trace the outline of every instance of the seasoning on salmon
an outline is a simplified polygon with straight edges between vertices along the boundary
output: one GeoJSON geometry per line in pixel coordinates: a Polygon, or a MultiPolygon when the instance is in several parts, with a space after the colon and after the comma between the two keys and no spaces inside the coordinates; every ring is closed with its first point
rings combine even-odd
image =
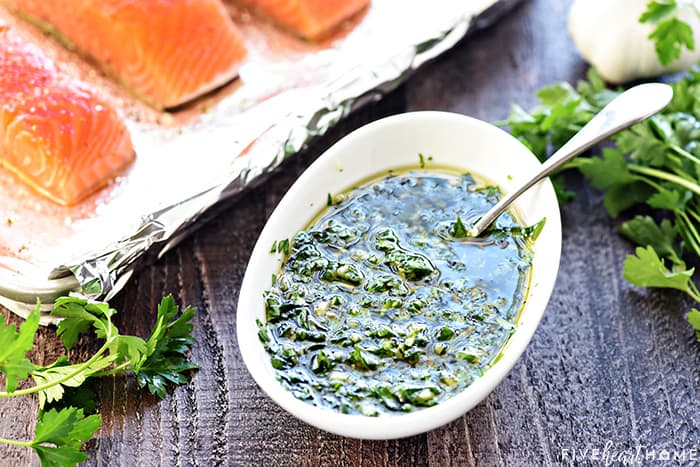
{"type": "Polygon", "coordinates": [[[127,129],[113,109],[93,92],[88,85],[59,70],[54,63],[40,48],[0,21],[0,165],[13,173],[37,191],[58,203],[65,205],[74,204],[105,185],[134,160],[134,152],[127,129]]]}
{"type": "Polygon", "coordinates": [[[56,35],[59,39],[96,60],[108,73],[117,77],[142,99],[159,108],[169,108],[185,103],[234,79],[247,52],[238,31],[219,0],[0,0],[24,17],[56,35]]]}
{"type": "Polygon", "coordinates": [[[328,35],[345,20],[357,14],[369,5],[370,0],[234,0],[238,4],[251,9],[261,16],[268,18],[279,25],[304,38],[313,40],[328,35]]]}

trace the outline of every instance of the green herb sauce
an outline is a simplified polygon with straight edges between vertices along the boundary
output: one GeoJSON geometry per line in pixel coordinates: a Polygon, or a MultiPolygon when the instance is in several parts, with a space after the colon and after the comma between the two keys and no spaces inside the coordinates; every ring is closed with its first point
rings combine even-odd
{"type": "Polygon", "coordinates": [[[528,283],[531,260],[528,239],[535,229],[518,227],[508,212],[501,216],[495,229],[485,238],[474,239],[459,235],[467,225],[497,202],[500,193],[496,187],[478,185],[471,176],[422,171],[387,177],[352,190],[341,201],[326,208],[310,228],[297,233],[289,245],[288,254],[270,289],[265,292],[266,323],[259,322],[259,337],[269,354],[279,381],[298,399],[344,413],[375,415],[410,411],[439,403],[466,388],[490,366],[513,331],[528,283]]]}

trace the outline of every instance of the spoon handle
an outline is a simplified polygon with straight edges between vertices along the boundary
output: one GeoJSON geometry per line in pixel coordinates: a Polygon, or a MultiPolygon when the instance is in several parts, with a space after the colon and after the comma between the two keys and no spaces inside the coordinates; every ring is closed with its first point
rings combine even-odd
{"type": "Polygon", "coordinates": [[[470,236],[478,236],[517,198],[535,184],[578,155],[612,135],[655,114],[669,104],[673,96],[672,88],[668,85],[660,83],[648,83],[635,86],[622,93],[607,105],[564,145],[542,164],[541,170],[522,184],[518,189],[506,195],[474,224],[469,232],[470,236]]]}

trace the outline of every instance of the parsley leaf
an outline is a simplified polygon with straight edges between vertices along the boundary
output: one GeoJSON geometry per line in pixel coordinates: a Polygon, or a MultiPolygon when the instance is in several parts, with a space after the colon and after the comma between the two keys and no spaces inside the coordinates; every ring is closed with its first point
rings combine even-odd
{"type": "Polygon", "coordinates": [[[66,356],[61,356],[52,364],[48,366],[36,368],[32,374],[32,377],[37,387],[42,387],[46,386],[46,388],[38,391],[39,401],[39,407],[43,408],[45,404],[60,400],[63,396],[65,387],[78,387],[90,376],[106,368],[115,361],[117,355],[109,355],[107,356],[98,358],[94,357],[89,361],[85,363],[75,364],[70,364],[66,356]]]}
{"type": "Polygon", "coordinates": [[[659,225],[649,216],[637,216],[631,220],[624,222],[620,227],[620,233],[637,244],[637,245],[648,246],[652,247],[659,256],[671,259],[675,263],[680,263],[681,261],[674,245],[677,237],[677,232],[675,228],[669,220],[665,218],[659,225]]]}
{"type": "Polygon", "coordinates": [[[646,9],[639,18],[639,23],[645,23],[654,24],[655,28],[648,37],[654,41],[657,55],[662,65],[668,65],[680,57],[682,50],[684,46],[691,51],[695,49],[693,30],[689,25],[675,16],[679,8],[676,0],[666,0],[662,1],[653,1],[649,2],[646,9]]]}
{"type": "Polygon", "coordinates": [[[522,231],[524,237],[532,241],[534,241],[538,238],[546,223],[546,217],[536,223],[529,226],[523,228],[522,231]]]}
{"type": "Polygon", "coordinates": [[[172,383],[177,384],[185,384],[188,380],[186,374],[189,370],[196,369],[198,366],[188,361],[186,354],[195,341],[192,336],[193,326],[191,322],[195,312],[193,308],[187,307],[178,318],[179,309],[172,296],[168,294],[161,302],[158,307],[158,314],[155,326],[146,342],[146,351],[141,360],[134,368],[137,384],[141,387],[147,387],[150,392],[163,398],[168,385],[172,383]]]}
{"type": "Polygon", "coordinates": [[[639,286],[646,287],[651,287],[670,288],[680,290],[687,293],[692,294],[689,284],[695,268],[685,269],[669,270],[653,248],[650,246],[637,248],[634,255],[629,255],[623,265],[623,276],[632,283],[639,286]]]}
{"type": "Polygon", "coordinates": [[[640,203],[644,203],[654,192],[652,188],[641,182],[637,182],[625,185],[620,184],[612,187],[608,190],[604,198],[604,205],[608,211],[609,215],[613,218],[617,218],[622,212],[640,203]]]}
{"type": "Polygon", "coordinates": [[[35,451],[40,459],[43,466],[72,466],[87,459],[87,454],[81,451],[82,443],[89,440],[101,425],[101,417],[97,415],[84,416],[83,410],[73,407],[68,407],[60,410],[52,409],[40,414],[40,419],[36,425],[34,439],[30,445],[35,451]]]}
{"type": "Polygon", "coordinates": [[[278,241],[277,240],[273,242],[270,252],[271,254],[280,253],[285,254],[283,255],[288,255],[290,250],[290,239],[283,239],[278,241]]]}
{"type": "Polygon", "coordinates": [[[630,183],[636,180],[635,176],[629,172],[624,155],[620,150],[611,148],[604,148],[602,157],[592,157],[581,162],[586,162],[580,168],[581,171],[595,188],[602,189],[610,188],[616,185],[621,185],[630,183]]]}
{"type": "Polygon", "coordinates": [[[645,201],[654,193],[653,189],[644,183],[640,183],[641,177],[632,173],[628,167],[628,163],[623,153],[618,148],[604,148],[602,157],[593,157],[585,159],[577,159],[569,166],[577,167],[595,188],[608,190],[604,199],[604,203],[611,217],[615,218],[623,211],[641,202],[645,201]]]}
{"type": "Polygon", "coordinates": [[[55,302],[51,314],[62,319],[58,324],[57,333],[67,349],[73,348],[78,339],[79,335],[86,332],[92,327],[98,337],[104,339],[111,334],[115,334],[116,329],[111,322],[111,318],[116,312],[107,303],[90,301],[86,298],[77,294],[71,294],[70,296],[60,297],[55,302]]]}
{"type": "Polygon", "coordinates": [[[460,216],[458,216],[449,233],[455,238],[464,238],[468,236],[468,232],[460,216]]]}
{"type": "Polygon", "coordinates": [[[546,223],[546,218],[543,218],[536,223],[526,226],[516,226],[504,228],[497,228],[490,230],[497,238],[503,238],[503,234],[516,235],[532,241],[534,241],[538,238],[546,223]]]}
{"type": "Polygon", "coordinates": [[[677,18],[672,18],[658,23],[656,29],[650,34],[649,38],[655,41],[657,55],[662,65],[668,65],[680,57],[683,45],[690,51],[695,50],[694,38],[692,28],[685,22],[677,18]]]}
{"type": "Polygon", "coordinates": [[[57,324],[57,334],[61,339],[66,349],[72,349],[78,340],[80,335],[88,331],[94,325],[101,328],[104,327],[97,317],[85,310],[84,303],[71,297],[70,299],[64,298],[59,299],[55,304],[53,314],[64,318],[57,324]]]}
{"type": "Polygon", "coordinates": [[[111,318],[117,313],[106,303],[90,300],[76,293],[56,300],[51,314],[62,319],[56,331],[67,349],[72,348],[83,333],[93,330],[95,336],[105,342],[87,361],[72,364],[64,355],[48,366],[35,366],[25,356],[32,347],[39,322],[40,310],[38,305],[17,332],[14,325],[0,324],[0,371],[6,375],[7,387],[0,397],[19,396],[37,393],[40,402],[34,441],[16,441],[0,438],[0,442],[33,448],[44,465],[74,465],[88,458],[81,450],[82,443],[91,438],[102,422],[98,414],[85,417],[85,412],[94,412],[96,408],[95,394],[83,386],[88,379],[100,376],[134,373],[140,387],[148,386],[149,391],[163,397],[168,386],[188,382],[185,372],[198,367],[187,360],[186,355],[194,341],[192,336],[194,309],[188,306],[181,315],[171,295],[165,297],[158,308],[156,323],[147,341],[137,336],[120,335],[111,318]],[[17,380],[29,377],[34,380],[34,386],[16,391],[17,380]]]}
{"type": "Polygon", "coordinates": [[[675,11],[677,7],[676,0],[668,0],[664,1],[653,1],[649,2],[646,9],[639,18],[640,23],[650,22],[655,23],[664,19],[675,11]]]}
{"type": "Polygon", "coordinates": [[[666,162],[667,146],[664,140],[660,139],[657,131],[647,121],[636,125],[628,130],[621,133],[615,137],[617,148],[621,153],[628,153],[631,160],[657,167],[661,166],[666,162]]]}
{"type": "MultiPolygon", "coordinates": [[[[541,88],[536,94],[544,106],[555,106],[561,104],[565,104],[578,103],[580,100],[580,96],[571,86],[571,85],[565,82],[560,82],[541,88]]],[[[557,112],[555,111],[550,113],[550,115],[557,112]]]]}
{"type": "Polygon", "coordinates": [[[138,336],[129,336],[119,335],[115,340],[115,344],[111,347],[110,351],[116,354],[117,356],[116,362],[138,362],[146,352],[147,348],[146,342],[138,336]]]}
{"type": "MultiPolygon", "coordinates": [[[[517,105],[512,106],[507,120],[497,124],[510,127],[510,132],[535,154],[542,162],[581,129],[600,109],[620,93],[607,89],[603,80],[593,68],[588,73],[589,81],[579,82],[576,89],[567,83],[557,83],[543,88],[537,93],[540,103],[529,112],[517,105]]],[[[573,198],[573,193],[567,189],[563,178],[556,176],[552,177],[558,199],[564,204],[573,198]]]]}
{"type": "Polygon", "coordinates": [[[692,197],[692,193],[686,190],[682,191],[671,189],[666,189],[662,188],[648,199],[647,203],[650,207],[658,209],[663,209],[676,212],[685,210],[687,204],[692,197]]]}
{"type": "Polygon", "coordinates": [[[700,342],[700,313],[697,309],[693,308],[687,315],[687,319],[690,324],[694,328],[698,342],[700,342]]]}
{"type": "Polygon", "coordinates": [[[0,372],[4,373],[6,377],[6,392],[12,392],[16,390],[18,379],[26,379],[34,369],[34,365],[26,358],[26,354],[33,346],[35,334],[38,328],[40,315],[39,305],[29,315],[21,325],[18,333],[14,324],[10,325],[5,324],[4,322],[0,323],[0,372]]]}
{"type": "MultiPolygon", "coordinates": [[[[562,169],[577,169],[598,189],[605,191],[604,204],[612,218],[629,209],[640,208],[644,213],[622,223],[620,233],[638,245],[635,255],[629,256],[623,266],[624,275],[632,283],[646,287],[663,287],[681,290],[700,303],[700,291],[692,278],[695,269],[686,267],[686,259],[692,259],[695,264],[700,257],[700,71],[691,71],[672,85],[674,93],[670,105],[652,117],[617,134],[598,157],[578,157],[566,164],[562,169]],[[650,209],[661,212],[646,216],[650,209]]],[[[500,124],[510,126],[510,131],[543,160],[555,151],[599,110],[618,94],[617,90],[607,89],[605,83],[592,68],[586,80],[578,83],[575,89],[570,84],[558,83],[545,87],[536,93],[541,103],[528,112],[517,105],[512,106],[508,119],[500,124]]],[[[655,24],[654,38],[664,54],[673,55],[683,47],[695,47],[686,25],[676,19],[679,7],[675,1],[651,1],[640,21],[655,24]]],[[[561,173],[552,178],[560,201],[566,199],[561,173]]]]}

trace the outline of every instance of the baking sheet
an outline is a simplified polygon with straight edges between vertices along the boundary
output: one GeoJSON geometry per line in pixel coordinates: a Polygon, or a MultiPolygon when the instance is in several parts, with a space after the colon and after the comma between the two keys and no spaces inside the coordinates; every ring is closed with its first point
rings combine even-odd
{"type": "Polygon", "coordinates": [[[200,215],[217,203],[260,181],[283,161],[350,112],[396,87],[421,65],[453,46],[472,28],[485,26],[520,0],[373,0],[371,7],[322,43],[309,44],[282,32],[268,24],[231,7],[231,15],[242,30],[250,55],[235,82],[173,113],[158,112],[137,101],[76,54],[63,49],[39,31],[12,18],[6,11],[0,9],[0,17],[34,36],[66,71],[90,82],[124,114],[137,154],[136,162],[110,186],[75,207],[61,207],[39,197],[4,171],[0,171],[0,303],[22,316],[40,299],[46,305],[66,290],[80,290],[92,298],[109,299],[121,289],[142,260],[158,258],[191,231],[200,215]]]}

